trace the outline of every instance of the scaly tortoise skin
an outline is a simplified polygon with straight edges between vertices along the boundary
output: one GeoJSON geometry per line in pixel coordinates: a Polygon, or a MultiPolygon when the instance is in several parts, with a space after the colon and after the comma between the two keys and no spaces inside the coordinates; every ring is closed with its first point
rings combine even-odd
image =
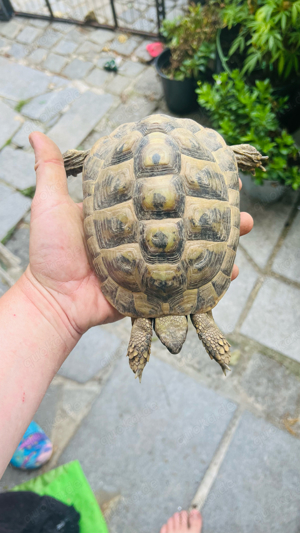
{"type": "Polygon", "coordinates": [[[121,314],[132,317],[133,326],[128,351],[130,366],[139,379],[150,355],[153,322],[157,335],[172,353],[178,353],[186,337],[187,329],[187,316],[189,315],[209,355],[219,363],[225,373],[230,359],[229,344],[215,324],[211,312],[229,287],[238,243],[240,222],[238,161],[252,169],[261,165],[262,157],[248,145],[237,145],[236,154],[216,131],[204,127],[189,119],[179,119],[161,115],[152,115],[138,122],[121,125],[110,135],[99,140],[89,152],[68,151],[64,156],[67,173],[75,175],[83,168],[84,224],[88,247],[104,296],[121,314]],[[242,155],[250,150],[252,159],[249,165],[242,155]]]}

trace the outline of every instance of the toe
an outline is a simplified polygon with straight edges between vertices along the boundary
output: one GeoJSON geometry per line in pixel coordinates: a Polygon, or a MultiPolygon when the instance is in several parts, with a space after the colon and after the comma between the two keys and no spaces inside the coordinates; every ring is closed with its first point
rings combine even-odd
{"type": "Polygon", "coordinates": [[[174,533],[174,525],[173,516],[169,518],[167,522],[167,532],[170,533],[174,533]]]}
{"type": "Polygon", "coordinates": [[[190,526],[189,531],[192,533],[199,533],[201,532],[202,524],[202,517],[200,513],[197,509],[194,509],[190,512],[189,517],[189,522],[190,526]]]}
{"type": "Polygon", "coordinates": [[[181,528],[182,532],[184,532],[188,530],[188,515],[187,511],[182,511],[180,514],[181,528]]]}
{"type": "Polygon", "coordinates": [[[167,525],[163,525],[163,526],[160,531],[160,533],[167,533],[167,525]]]}
{"type": "Polygon", "coordinates": [[[179,532],[180,530],[181,524],[180,513],[176,512],[173,516],[174,532],[179,532]]]}

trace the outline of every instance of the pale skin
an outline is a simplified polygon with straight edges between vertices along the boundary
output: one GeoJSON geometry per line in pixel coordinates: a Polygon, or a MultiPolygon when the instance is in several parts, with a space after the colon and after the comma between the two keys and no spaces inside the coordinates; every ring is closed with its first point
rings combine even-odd
{"type": "MultiPolygon", "coordinates": [[[[112,307],[102,295],[99,282],[87,259],[83,229],[82,204],[75,204],[68,195],[66,175],[61,154],[57,146],[43,134],[36,132],[30,135],[30,141],[35,151],[37,188],[32,207],[30,229],[30,264],[19,280],[0,298],[0,449],[0,478],[3,473],[21,438],[33,417],[51,381],[59,368],[81,337],[90,327],[119,320],[122,316],[112,307]]],[[[241,235],[248,233],[253,227],[252,217],[246,213],[241,213],[241,235]]],[[[231,279],[237,278],[238,269],[235,265],[231,279]]]]}

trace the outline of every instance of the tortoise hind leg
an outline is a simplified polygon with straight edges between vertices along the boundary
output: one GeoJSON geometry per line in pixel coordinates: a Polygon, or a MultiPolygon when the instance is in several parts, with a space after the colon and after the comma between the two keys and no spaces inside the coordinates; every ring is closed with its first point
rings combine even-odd
{"type": "Polygon", "coordinates": [[[211,310],[208,313],[196,314],[191,315],[191,319],[193,324],[196,329],[199,338],[202,342],[207,352],[211,359],[215,359],[220,365],[226,377],[226,369],[230,370],[229,366],[230,358],[230,345],[215,323],[211,310]]]}
{"type": "Polygon", "coordinates": [[[139,379],[140,383],[141,381],[142,375],[144,368],[149,360],[150,356],[152,335],[152,319],[142,318],[135,319],[132,319],[132,327],[130,339],[128,347],[127,355],[129,358],[129,366],[139,379]]]}
{"type": "Polygon", "coordinates": [[[165,316],[160,318],[156,318],[154,328],[157,335],[161,342],[166,346],[170,353],[175,354],[179,353],[186,338],[188,327],[187,319],[186,316],[165,316]]]}

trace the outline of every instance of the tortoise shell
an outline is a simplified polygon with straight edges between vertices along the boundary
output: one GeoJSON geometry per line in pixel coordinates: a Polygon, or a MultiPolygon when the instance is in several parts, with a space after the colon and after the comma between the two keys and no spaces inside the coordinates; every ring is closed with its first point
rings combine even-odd
{"type": "Polygon", "coordinates": [[[102,292],[109,302],[122,314],[133,317],[155,318],[167,315],[187,315],[212,310],[228,289],[239,239],[240,214],[239,209],[239,184],[237,164],[234,154],[219,134],[211,129],[205,128],[190,119],[179,119],[157,114],[148,117],[138,122],[121,125],[110,135],[99,140],[92,148],[83,166],[84,224],[88,247],[95,270],[101,282],[102,292]]]}

